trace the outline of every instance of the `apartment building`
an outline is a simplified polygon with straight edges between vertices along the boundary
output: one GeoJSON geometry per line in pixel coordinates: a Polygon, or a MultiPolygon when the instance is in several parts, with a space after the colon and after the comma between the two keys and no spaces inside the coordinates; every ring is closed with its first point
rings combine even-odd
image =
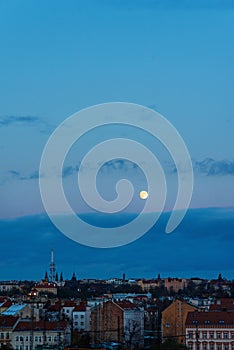
{"type": "Polygon", "coordinates": [[[234,312],[218,311],[211,311],[207,312],[189,312],[186,321],[186,344],[189,350],[234,350],[234,312]]]}
{"type": "Polygon", "coordinates": [[[188,312],[192,312],[196,310],[194,306],[187,304],[185,301],[177,299],[172,302],[162,313],[162,334],[163,340],[165,340],[171,337],[173,337],[177,339],[179,343],[185,344],[185,324],[187,317],[188,312]]]}
{"type": "Polygon", "coordinates": [[[105,342],[111,342],[124,343],[130,348],[136,345],[140,348],[143,348],[144,344],[144,310],[138,307],[129,301],[125,300],[121,301],[115,301],[111,300],[97,305],[91,310],[91,328],[92,344],[99,344],[105,342]]]}

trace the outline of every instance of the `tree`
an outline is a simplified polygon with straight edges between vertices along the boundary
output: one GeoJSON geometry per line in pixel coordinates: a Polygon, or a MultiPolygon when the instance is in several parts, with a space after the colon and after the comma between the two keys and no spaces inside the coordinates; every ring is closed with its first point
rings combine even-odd
{"type": "Polygon", "coordinates": [[[129,320],[127,325],[125,327],[125,338],[126,344],[129,349],[137,349],[141,340],[141,330],[140,323],[137,321],[133,320],[129,320]]]}

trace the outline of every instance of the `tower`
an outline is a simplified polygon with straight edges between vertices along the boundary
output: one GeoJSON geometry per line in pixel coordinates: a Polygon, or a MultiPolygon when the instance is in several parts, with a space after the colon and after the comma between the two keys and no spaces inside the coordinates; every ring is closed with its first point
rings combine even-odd
{"type": "Polygon", "coordinates": [[[56,270],[54,260],[54,251],[52,248],[51,252],[51,256],[50,269],[50,282],[54,282],[55,280],[55,276],[56,270]]]}

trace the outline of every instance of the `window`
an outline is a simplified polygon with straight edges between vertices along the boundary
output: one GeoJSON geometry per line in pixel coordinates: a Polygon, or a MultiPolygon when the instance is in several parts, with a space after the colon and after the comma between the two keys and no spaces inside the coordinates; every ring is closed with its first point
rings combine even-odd
{"type": "Polygon", "coordinates": [[[234,350],[234,345],[233,343],[231,349],[234,350]]]}
{"type": "Polygon", "coordinates": [[[48,341],[51,342],[51,336],[48,336],[48,341]]]}
{"type": "Polygon", "coordinates": [[[228,337],[228,333],[226,332],[224,332],[224,338],[227,339],[228,337]]]}
{"type": "Polygon", "coordinates": [[[207,339],[207,332],[203,332],[203,339],[207,339]]]}
{"type": "Polygon", "coordinates": [[[193,344],[191,343],[189,343],[188,348],[189,350],[193,350],[193,344]]]}
{"type": "Polygon", "coordinates": [[[42,337],[40,335],[38,338],[39,343],[40,342],[42,341],[42,337]]]}
{"type": "Polygon", "coordinates": [[[6,339],[9,339],[9,333],[6,333],[6,339]]]}
{"type": "Polygon", "coordinates": [[[222,350],[222,345],[218,344],[217,346],[217,350],[222,350]]]}
{"type": "Polygon", "coordinates": [[[193,339],[193,334],[194,333],[190,332],[189,331],[188,336],[189,339],[193,339]]]}
{"type": "Polygon", "coordinates": [[[36,337],[34,338],[37,343],[38,340],[38,336],[34,336],[36,337]]]}
{"type": "Polygon", "coordinates": [[[16,335],[16,341],[20,340],[19,339],[18,335],[17,337],[16,335]]]}
{"type": "Polygon", "coordinates": [[[84,315],[81,315],[82,320],[84,317],[84,315]]]}
{"type": "Polygon", "coordinates": [[[81,326],[84,326],[84,322],[80,322],[81,326]]]}
{"type": "Polygon", "coordinates": [[[25,341],[28,341],[28,336],[26,336],[25,341]]]}
{"type": "Polygon", "coordinates": [[[54,340],[54,342],[57,342],[57,337],[55,335],[54,340]]]}
{"type": "Polygon", "coordinates": [[[77,320],[78,317],[77,313],[76,315],[75,313],[74,318],[76,318],[77,320]]]}
{"type": "Polygon", "coordinates": [[[234,339],[234,333],[231,333],[231,338],[234,339]]]}
{"type": "Polygon", "coordinates": [[[209,336],[212,340],[214,338],[214,334],[215,333],[211,332],[210,331],[209,336]]]}
{"type": "Polygon", "coordinates": [[[78,322],[74,322],[74,325],[77,326],[78,326],[78,322]]]}
{"type": "Polygon", "coordinates": [[[210,345],[210,350],[214,350],[214,344],[212,342],[210,345]]]}
{"type": "MultiPolygon", "coordinates": [[[[220,339],[221,337],[221,332],[217,332],[217,338],[220,339]]],[[[218,349],[217,348],[217,350],[218,350],[218,349]]],[[[220,350],[221,350],[221,349],[220,348],[220,350]]]]}
{"type": "Polygon", "coordinates": [[[224,350],[229,350],[229,345],[227,344],[224,345],[224,350]]]}
{"type": "Polygon", "coordinates": [[[166,328],[170,328],[170,323],[167,322],[166,324],[166,328]]]}
{"type": "Polygon", "coordinates": [[[21,341],[23,341],[24,340],[22,336],[20,336],[19,339],[21,341]]]}
{"type": "Polygon", "coordinates": [[[203,350],[207,350],[207,344],[205,342],[203,345],[203,350]]]}
{"type": "Polygon", "coordinates": [[[1,339],[4,339],[4,333],[1,333],[1,339]]]}

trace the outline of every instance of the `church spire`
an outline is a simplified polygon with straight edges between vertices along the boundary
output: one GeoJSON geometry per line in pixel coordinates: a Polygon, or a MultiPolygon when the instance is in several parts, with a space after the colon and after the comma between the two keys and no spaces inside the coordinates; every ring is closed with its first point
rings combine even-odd
{"type": "Polygon", "coordinates": [[[50,282],[54,282],[55,281],[55,277],[56,269],[54,261],[54,251],[52,248],[51,252],[51,256],[50,269],[50,282]]]}

